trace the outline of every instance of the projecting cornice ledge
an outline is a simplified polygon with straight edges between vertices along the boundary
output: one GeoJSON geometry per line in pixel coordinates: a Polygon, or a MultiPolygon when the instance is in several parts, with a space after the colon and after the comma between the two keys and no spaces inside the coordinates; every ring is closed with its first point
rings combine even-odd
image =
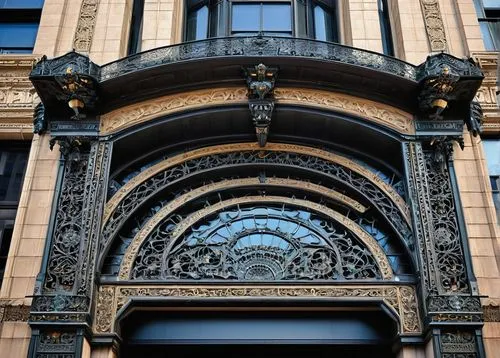
{"type": "Polygon", "coordinates": [[[381,54],[331,43],[302,39],[258,36],[222,38],[191,42],[160,48],[130,56],[102,66],[92,63],[87,56],[74,52],[52,59],[44,58],[35,65],[30,77],[45,107],[46,116],[53,122],[84,119],[92,121],[97,116],[131,104],[162,96],[189,91],[223,87],[240,86],[245,83],[245,70],[262,62],[280,72],[275,84],[276,88],[305,88],[338,92],[387,104],[413,114],[420,120],[430,122],[421,125],[425,133],[439,132],[445,129],[460,132],[460,123],[468,121],[471,102],[483,78],[481,70],[470,59],[459,59],[444,53],[431,56],[419,67],[381,54]],[[436,125],[428,124],[436,120],[448,123],[436,125]],[[449,122],[456,122],[450,128],[449,122]]]}

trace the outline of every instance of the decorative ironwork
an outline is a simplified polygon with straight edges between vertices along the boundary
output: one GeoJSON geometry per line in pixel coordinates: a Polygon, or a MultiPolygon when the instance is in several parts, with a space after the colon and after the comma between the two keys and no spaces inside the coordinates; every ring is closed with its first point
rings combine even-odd
{"type": "Polygon", "coordinates": [[[99,79],[100,67],[92,62],[88,57],[73,51],[62,56],[51,59],[48,59],[45,55],[36,63],[30,74],[30,78],[41,76],[64,76],[68,68],[71,68],[74,73],[87,75],[91,76],[95,79],[99,79]]]}
{"type": "Polygon", "coordinates": [[[452,73],[448,67],[443,67],[439,75],[431,76],[424,80],[423,87],[419,95],[419,101],[420,109],[424,112],[429,112],[429,118],[433,120],[439,120],[443,119],[442,113],[448,106],[448,101],[452,99],[453,93],[460,78],[460,76],[454,73],[452,73]]]}
{"type": "Polygon", "coordinates": [[[47,128],[47,120],[45,117],[45,109],[44,104],[40,102],[35,108],[34,110],[33,119],[33,133],[41,135],[41,134],[46,133],[45,132],[47,128]]]}
{"type": "Polygon", "coordinates": [[[77,344],[77,337],[75,333],[71,332],[62,332],[56,331],[50,332],[44,331],[39,334],[36,354],[36,358],[74,358],[77,344]]]}
{"type": "Polygon", "coordinates": [[[476,346],[476,338],[475,334],[471,331],[451,331],[450,330],[441,332],[441,358],[474,358],[478,357],[478,354],[476,346]]]}
{"type": "Polygon", "coordinates": [[[216,38],[159,48],[134,55],[106,65],[101,68],[100,80],[105,81],[137,71],[152,67],[191,59],[236,56],[259,57],[299,57],[310,58],[327,61],[346,63],[392,74],[401,77],[414,80],[416,76],[415,67],[410,64],[391,57],[363,50],[326,42],[303,39],[265,36],[253,37],[243,37],[216,38]]]}
{"type": "Polygon", "coordinates": [[[481,105],[478,101],[475,100],[471,102],[470,109],[470,114],[469,119],[465,122],[469,131],[473,134],[474,138],[475,137],[482,132],[483,117],[483,113],[481,105]]]}
{"type": "Polygon", "coordinates": [[[439,53],[439,54],[428,56],[425,62],[417,67],[417,71],[416,80],[420,82],[421,81],[430,78],[435,78],[442,74],[444,68],[448,68],[449,73],[463,77],[469,77],[482,79],[483,74],[472,59],[461,59],[445,53],[439,53]]]}
{"type": "Polygon", "coordinates": [[[28,321],[30,310],[30,306],[24,305],[12,305],[10,301],[5,300],[4,302],[0,302],[0,323],[3,322],[20,321],[24,322],[28,321]]]}
{"type": "Polygon", "coordinates": [[[288,286],[272,287],[247,286],[238,287],[198,286],[178,286],[174,287],[154,286],[129,287],[125,286],[102,286],[97,300],[94,325],[94,331],[98,333],[108,333],[113,332],[117,311],[133,298],[137,299],[179,297],[188,298],[192,301],[198,298],[211,297],[268,297],[299,298],[322,299],[329,298],[333,301],[338,299],[355,298],[362,302],[383,302],[396,313],[400,321],[400,333],[407,334],[418,334],[422,332],[422,328],[419,316],[416,293],[414,288],[410,286],[324,286],[308,287],[288,286]]]}
{"type": "Polygon", "coordinates": [[[464,147],[463,137],[446,136],[440,136],[436,137],[433,137],[430,142],[430,146],[432,147],[432,156],[433,164],[440,169],[443,173],[446,169],[448,161],[452,158],[453,150],[453,142],[456,141],[463,151],[464,147]]]}
{"type": "Polygon", "coordinates": [[[249,102],[249,107],[256,133],[258,142],[260,147],[265,147],[269,133],[269,129],[271,122],[272,113],[274,108],[274,100],[268,98],[272,96],[276,79],[277,69],[268,67],[261,63],[251,68],[247,68],[246,72],[249,102]]]}
{"type": "Polygon", "coordinates": [[[58,98],[61,100],[65,101],[74,112],[74,114],[71,118],[75,120],[79,120],[87,116],[79,111],[83,109],[87,110],[88,108],[92,109],[95,107],[97,99],[97,85],[94,78],[92,76],[75,72],[73,68],[69,66],[64,74],[62,75],[55,76],[56,81],[58,82],[64,94],[65,98],[58,98]]]}
{"type": "Polygon", "coordinates": [[[470,291],[465,265],[463,250],[461,244],[461,238],[458,226],[453,195],[447,166],[436,166],[433,153],[425,153],[429,200],[428,204],[430,207],[432,215],[433,231],[432,239],[433,247],[433,253],[435,257],[436,271],[440,284],[441,288],[448,293],[457,292],[466,293],[470,291]]]}
{"type": "Polygon", "coordinates": [[[77,162],[86,158],[82,153],[88,152],[90,145],[91,138],[83,136],[54,136],[49,143],[51,151],[57,142],[59,146],[60,152],[66,160],[71,161],[77,162]]]}
{"type": "Polygon", "coordinates": [[[82,227],[84,215],[84,202],[87,186],[91,179],[86,176],[89,169],[89,153],[79,153],[79,160],[74,160],[66,161],[63,174],[63,180],[55,214],[55,222],[50,254],[50,258],[47,269],[44,288],[48,291],[71,291],[73,288],[78,268],[78,259],[80,252],[82,235],[86,235],[82,227]]]}
{"type": "MultiPolygon", "coordinates": [[[[386,191],[380,188],[387,188],[386,184],[368,170],[359,168],[357,164],[348,160],[343,160],[330,153],[318,150],[309,150],[309,155],[301,154],[300,146],[284,145],[268,145],[269,150],[286,150],[296,153],[292,155],[286,152],[270,151],[262,152],[253,150],[224,153],[221,147],[212,152],[209,148],[199,152],[190,161],[188,156],[182,154],[177,165],[177,160],[173,160],[170,168],[162,162],[158,167],[151,167],[136,178],[129,181],[127,190],[120,190],[119,194],[108,203],[108,210],[105,214],[105,226],[103,230],[104,245],[108,241],[127,218],[143,201],[172,181],[206,168],[243,163],[272,163],[299,166],[303,168],[313,169],[331,176],[363,193],[386,217],[396,230],[411,245],[411,233],[406,220],[398,207],[406,207],[397,193],[389,198],[385,193],[390,192],[391,188],[386,191]],[[373,182],[367,181],[367,177],[375,178],[373,182]],[[363,177],[352,170],[352,169],[363,173],[363,177]],[[331,161],[341,161],[342,166],[331,161]]],[[[239,146],[228,145],[226,150],[235,149],[239,146]]],[[[407,208],[402,212],[407,213],[407,208]]]]}
{"type": "Polygon", "coordinates": [[[260,147],[265,147],[269,133],[269,129],[271,122],[271,118],[274,107],[274,102],[270,100],[254,100],[250,99],[249,104],[250,111],[252,118],[253,124],[254,124],[258,142],[260,147]]]}
{"type": "Polygon", "coordinates": [[[256,202],[254,207],[243,208],[239,206],[227,209],[199,223],[174,243],[170,243],[168,232],[172,232],[172,224],[170,220],[156,228],[148,242],[147,249],[141,251],[132,272],[132,279],[202,279],[247,280],[320,280],[378,279],[382,278],[377,262],[369,250],[359,243],[356,237],[334,222],[309,212],[288,205],[278,206],[260,206],[256,202]],[[159,268],[153,263],[160,263],[159,268]]]}
{"type": "Polygon", "coordinates": [[[473,313],[471,312],[481,313],[481,303],[479,298],[470,296],[454,295],[449,295],[447,296],[432,296],[428,298],[427,306],[429,311],[439,312],[443,312],[447,311],[452,312],[466,312],[473,313]]]}
{"type": "Polygon", "coordinates": [[[35,296],[32,304],[31,309],[32,313],[37,312],[84,312],[88,310],[90,301],[87,296],[56,295],[44,295],[42,296],[35,296]]]}

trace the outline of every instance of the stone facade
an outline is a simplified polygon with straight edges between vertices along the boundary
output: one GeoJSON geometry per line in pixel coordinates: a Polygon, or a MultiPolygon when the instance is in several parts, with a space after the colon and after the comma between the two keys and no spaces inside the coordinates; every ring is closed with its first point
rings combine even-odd
{"type": "MultiPolygon", "coordinates": [[[[4,278],[0,293],[0,357],[26,357],[33,332],[41,345],[47,331],[37,331],[39,326],[28,324],[33,297],[46,288],[40,271],[51,264],[45,261],[50,251],[45,241],[57,223],[51,216],[58,210],[53,200],[65,186],[59,150],[50,150],[51,132],[42,131],[33,135],[33,113],[40,100],[28,78],[31,69],[44,55],[50,58],[63,55],[73,50],[88,56],[94,64],[103,65],[126,56],[133,0],[45,0],[33,55],[0,55],[0,140],[31,141],[31,146],[4,278]]],[[[481,105],[484,116],[482,136],[473,136],[464,128],[462,149],[454,143],[453,166],[459,193],[459,209],[463,214],[474,275],[477,280],[477,292],[470,292],[480,296],[484,314],[483,338],[486,357],[495,357],[500,350],[500,227],[497,220],[481,137],[500,139],[500,114],[498,94],[499,53],[485,51],[474,6],[472,0],[388,0],[395,50],[398,58],[414,65],[422,64],[429,55],[444,51],[459,58],[472,57],[485,75],[476,97],[481,105]]],[[[109,110],[100,117],[101,135],[108,135],[132,125],[144,123],[177,110],[227,103],[240,104],[247,99],[242,80],[240,88],[221,88],[226,97],[204,91],[186,91],[180,95],[171,94],[109,110]]],[[[310,89],[284,88],[275,90],[273,99],[278,103],[298,105],[301,99],[311,107],[315,106],[356,116],[406,135],[415,135],[412,114],[386,104],[341,93],[324,93],[310,89]]],[[[141,47],[143,51],[180,43],[182,38],[183,1],[178,0],[145,0],[141,47]]],[[[362,49],[378,52],[382,50],[381,30],[378,19],[377,0],[343,0],[342,7],[343,26],[340,34],[344,44],[362,49]]],[[[88,156],[87,166],[81,169],[81,174],[93,179],[105,173],[107,151],[112,150],[104,144],[93,144],[81,155],[88,156]],[[101,169],[89,169],[90,163],[101,169]]],[[[81,341],[81,357],[108,358],[117,356],[112,346],[101,346],[78,330],[68,345],[81,341]]],[[[99,311],[99,304],[106,305],[107,299],[117,308],[121,293],[103,285],[98,292],[91,293],[96,299],[94,329],[104,320],[108,326],[112,318],[99,311]]],[[[420,347],[403,347],[399,354],[400,358],[441,356],[434,353],[439,348],[428,342],[420,347]]],[[[81,208],[89,205],[96,210],[84,224],[90,227],[90,222],[100,227],[104,217],[104,204],[89,195],[81,204],[81,208]]],[[[403,307],[404,294],[398,292],[398,300],[393,304],[403,307]]],[[[191,294],[186,289],[169,294],[180,296],[191,294]]],[[[294,295],[307,297],[316,295],[305,290],[294,295]]],[[[232,294],[225,292],[229,296],[252,296],[249,292],[232,294]]],[[[417,318],[415,330],[421,331],[421,323],[417,318]]],[[[259,296],[287,295],[268,292],[259,296]]],[[[51,336],[51,340],[61,342],[64,338],[51,336]]],[[[154,292],[157,287],[143,288],[154,292]]],[[[333,289],[324,296],[336,294],[333,289]]],[[[204,295],[221,293],[206,291],[204,295]]],[[[58,144],[67,143],[58,138],[58,144]]]]}

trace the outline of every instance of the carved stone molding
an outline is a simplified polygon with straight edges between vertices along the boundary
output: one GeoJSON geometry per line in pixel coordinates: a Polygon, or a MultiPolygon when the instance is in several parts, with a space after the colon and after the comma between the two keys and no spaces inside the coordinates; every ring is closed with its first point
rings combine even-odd
{"type": "Polygon", "coordinates": [[[34,107],[39,100],[34,88],[29,80],[29,74],[37,59],[32,56],[6,56],[0,58],[0,139],[24,139],[32,137],[32,129],[33,111],[34,107]]]}
{"type": "Polygon", "coordinates": [[[98,8],[99,0],[83,0],[80,10],[79,18],[76,29],[73,44],[74,50],[80,52],[88,53],[90,50],[94,33],[97,17],[97,12],[98,8]]]}
{"type": "Polygon", "coordinates": [[[3,299],[0,303],[0,322],[20,321],[24,322],[28,321],[30,310],[30,306],[24,305],[16,305],[11,302],[3,299]]]}
{"type": "Polygon", "coordinates": [[[422,0],[420,1],[423,13],[424,21],[429,42],[431,51],[433,52],[446,51],[447,49],[447,42],[444,27],[444,25],[441,14],[438,0],[422,0]]]}
{"type": "Polygon", "coordinates": [[[476,99],[479,103],[483,112],[483,130],[485,134],[500,134],[500,103],[498,102],[499,80],[498,75],[499,67],[499,62],[500,52],[477,52],[470,55],[472,57],[483,72],[484,78],[481,87],[477,90],[476,99]]]}
{"type": "Polygon", "coordinates": [[[192,302],[197,298],[250,298],[279,297],[292,299],[297,298],[308,298],[312,302],[317,298],[330,298],[334,301],[342,302],[344,300],[361,304],[376,301],[385,303],[399,318],[399,324],[400,333],[406,335],[419,335],[422,331],[422,326],[420,321],[416,293],[412,286],[383,286],[294,286],[246,286],[242,287],[234,286],[227,287],[205,286],[101,286],[98,293],[95,311],[95,319],[93,329],[95,334],[115,332],[115,321],[118,311],[124,307],[132,298],[145,300],[153,298],[183,297],[188,298],[192,302]]]}
{"type": "MultiPolygon", "coordinates": [[[[247,90],[243,88],[220,88],[211,90],[200,90],[179,94],[166,96],[145,102],[124,107],[105,114],[101,116],[101,126],[100,131],[101,135],[111,134],[138,124],[143,123],[155,118],[201,107],[227,104],[231,105],[247,103],[247,90]]],[[[414,134],[413,115],[390,106],[344,94],[316,90],[296,88],[281,88],[274,90],[274,97],[277,104],[292,104],[336,111],[356,115],[392,129],[403,134],[414,134]]]]}
{"type": "Polygon", "coordinates": [[[487,322],[500,322],[500,306],[489,305],[487,306],[483,306],[484,321],[487,322]]]}

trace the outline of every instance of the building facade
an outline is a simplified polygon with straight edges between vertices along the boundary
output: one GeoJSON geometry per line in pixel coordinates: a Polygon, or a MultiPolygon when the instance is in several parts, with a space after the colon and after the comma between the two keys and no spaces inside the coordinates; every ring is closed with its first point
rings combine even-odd
{"type": "Polygon", "coordinates": [[[0,306],[0,357],[119,357],[221,354],[232,356],[304,355],[459,358],[499,357],[500,347],[500,121],[499,96],[500,2],[493,0],[287,0],[271,1],[235,0],[0,0],[0,306]]]}

